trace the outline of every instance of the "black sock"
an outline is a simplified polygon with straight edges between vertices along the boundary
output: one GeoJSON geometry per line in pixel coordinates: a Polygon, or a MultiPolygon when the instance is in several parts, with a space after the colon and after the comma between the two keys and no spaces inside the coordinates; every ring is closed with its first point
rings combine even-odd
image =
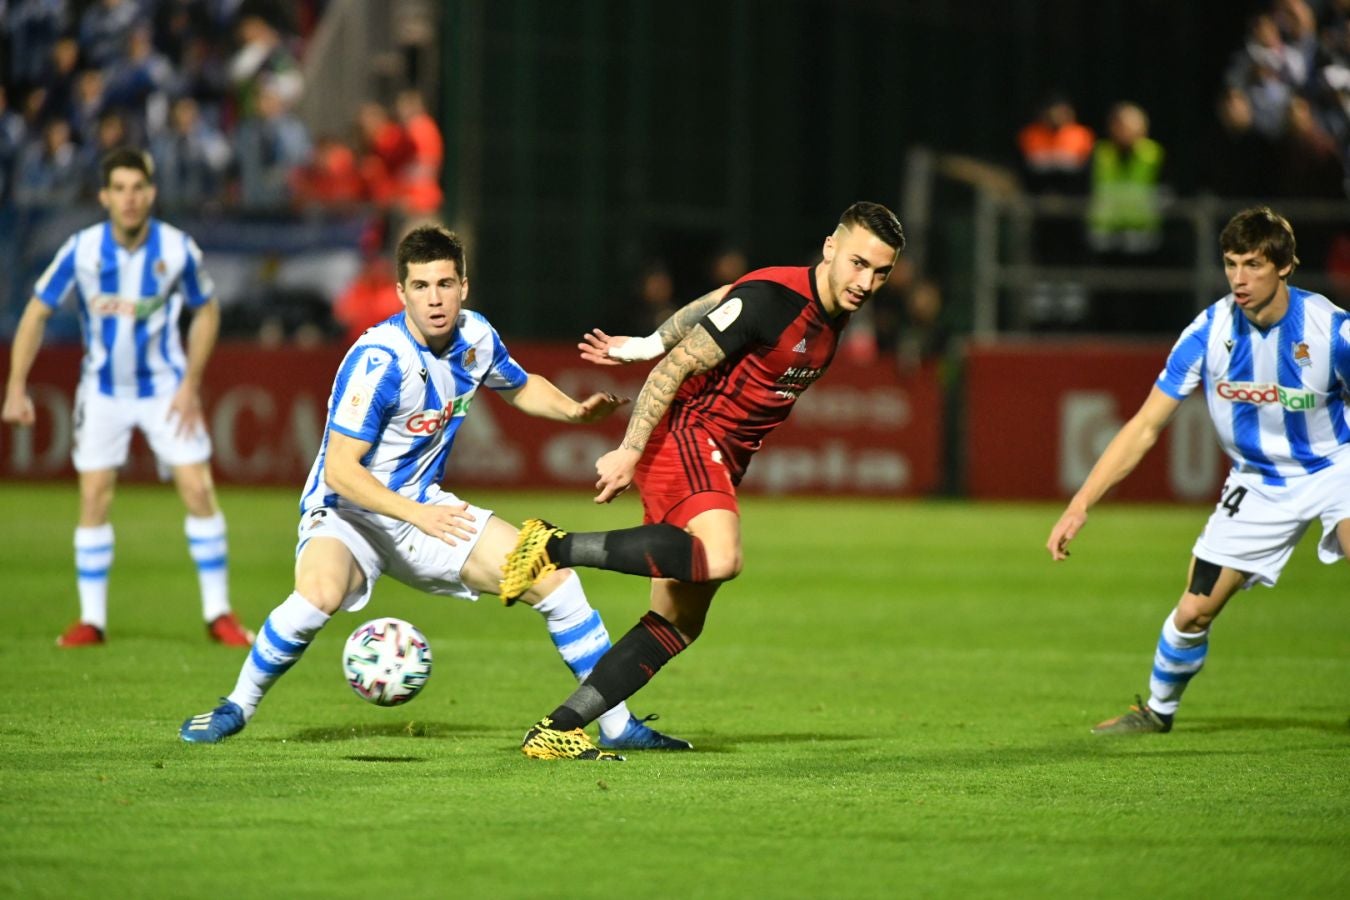
{"type": "Polygon", "coordinates": [[[642,576],[671,578],[686,582],[708,582],[707,561],[705,548],[699,539],[675,526],[662,523],[604,532],[569,533],[549,539],[547,548],[550,558],[560,566],[582,566],[642,576]]]}
{"type": "Polygon", "coordinates": [[[655,612],[649,612],[604,654],[586,679],[568,699],[549,716],[554,729],[568,731],[582,727],[639,690],[671,659],[688,646],[688,642],[673,625],[655,612]]]}

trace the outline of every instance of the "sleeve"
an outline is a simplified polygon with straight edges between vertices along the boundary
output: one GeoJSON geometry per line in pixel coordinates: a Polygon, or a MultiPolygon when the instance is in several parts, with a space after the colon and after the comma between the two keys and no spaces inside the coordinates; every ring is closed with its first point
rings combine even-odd
{"type": "Polygon", "coordinates": [[[728,357],[738,355],[743,349],[775,343],[783,331],[800,313],[804,299],[770,282],[753,281],[738,285],[730,291],[719,305],[707,313],[699,322],[728,357]]]}
{"type": "Polygon", "coordinates": [[[1331,346],[1332,354],[1332,369],[1334,378],[1339,380],[1342,393],[1350,392],[1350,312],[1337,312],[1333,317],[1331,346]]]}
{"type": "Polygon", "coordinates": [[[201,268],[202,250],[190,236],[184,234],[185,263],[181,281],[187,304],[191,308],[196,308],[205,304],[214,296],[215,286],[212,278],[201,268]]]}
{"type": "Polygon", "coordinates": [[[356,344],[343,361],[334,384],[328,427],[350,437],[373,443],[379,436],[385,425],[397,410],[402,380],[402,374],[395,354],[388,348],[373,344],[356,344]]]}
{"type": "Polygon", "coordinates": [[[512,390],[522,387],[528,379],[528,373],[512,357],[495,329],[488,325],[491,343],[492,362],[484,378],[483,384],[493,390],[512,390]]]}
{"type": "Polygon", "coordinates": [[[1164,368],[1156,382],[1159,388],[1174,399],[1181,400],[1190,395],[1200,383],[1202,366],[1215,314],[1215,307],[1211,306],[1197,316],[1182,333],[1170,352],[1164,368]]]}
{"type": "Polygon", "coordinates": [[[34,295],[45,304],[53,308],[59,307],[73,292],[76,282],[76,267],[75,263],[78,235],[72,235],[62,246],[42,275],[35,284],[34,295]]]}

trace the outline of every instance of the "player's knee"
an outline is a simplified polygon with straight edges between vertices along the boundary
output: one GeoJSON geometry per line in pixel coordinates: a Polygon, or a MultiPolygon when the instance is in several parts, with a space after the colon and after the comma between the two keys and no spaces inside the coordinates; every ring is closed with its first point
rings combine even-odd
{"type": "Polygon", "coordinates": [[[519,601],[533,607],[558,589],[574,574],[574,570],[567,568],[554,570],[536,582],[519,597],[519,601]]]}
{"type": "Polygon", "coordinates": [[[1218,613],[1205,607],[1200,602],[1206,598],[1187,593],[1179,603],[1173,615],[1173,624],[1178,631],[1187,634],[1192,634],[1205,631],[1210,625],[1218,613]]]}
{"type": "Polygon", "coordinates": [[[99,525],[105,523],[114,497],[114,486],[110,484],[96,487],[87,487],[82,489],[80,493],[80,522],[85,525],[99,525]]]}
{"type": "Polygon", "coordinates": [[[1197,557],[1194,561],[1187,589],[1179,602],[1173,617],[1174,627],[1185,633],[1194,633],[1206,630],[1217,616],[1240,581],[1235,584],[1232,577],[1224,578],[1224,570],[1222,566],[1197,557]]]}
{"type": "Polygon", "coordinates": [[[728,581],[737,577],[742,569],[742,559],[739,546],[728,547],[704,544],[707,562],[707,581],[728,581]]]}
{"type": "Polygon", "coordinates": [[[189,514],[199,518],[206,518],[214,515],[217,511],[213,486],[209,480],[194,479],[182,482],[179,487],[180,496],[189,514]]]}
{"type": "Polygon", "coordinates": [[[331,578],[311,576],[297,578],[295,591],[307,601],[321,611],[329,615],[336,613],[340,608],[348,593],[346,586],[331,578]]]}

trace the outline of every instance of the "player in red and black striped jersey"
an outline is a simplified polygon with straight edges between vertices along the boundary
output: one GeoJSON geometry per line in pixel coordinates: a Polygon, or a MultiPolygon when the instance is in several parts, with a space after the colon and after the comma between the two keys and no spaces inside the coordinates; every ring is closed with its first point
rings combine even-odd
{"type": "Polygon", "coordinates": [[[797,397],[828,369],[849,316],[872,298],[891,272],[905,243],[896,215],[880,204],[861,202],[849,207],[823,245],[821,262],[813,266],[760,269],[687,305],[646,338],[612,337],[596,329],[579,345],[584,359],[608,366],[663,356],[638,394],[622,445],[599,459],[596,503],[607,503],[636,482],[644,505],[644,525],[624,530],[570,534],[538,520],[527,522],[504,569],[501,597],[508,603],[548,571],[561,566],[586,566],[652,577],[651,608],[638,625],[611,648],[576,693],[530,731],[522,748],[528,757],[605,759],[606,754],[591,747],[581,728],[617,702],[630,696],[701,633],[709,606],[720,584],[737,576],[743,566],[736,487],[764,439],[787,418],[797,397]]]}

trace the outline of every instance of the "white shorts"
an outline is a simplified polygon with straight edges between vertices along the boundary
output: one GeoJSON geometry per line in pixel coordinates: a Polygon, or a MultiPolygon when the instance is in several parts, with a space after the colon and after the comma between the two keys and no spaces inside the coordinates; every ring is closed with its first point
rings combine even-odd
{"type": "MultiPolygon", "coordinates": [[[[303,515],[298,527],[297,560],[309,539],[316,537],[334,538],[346,546],[365,575],[364,587],[344,598],[341,608],[348,612],[360,610],[368,603],[375,583],[382,574],[387,574],[402,583],[429,594],[454,596],[475,602],[480,594],[459,580],[463,568],[482,534],[492,511],[469,505],[466,511],[473,516],[477,531],[467,540],[456,539],[455,547],[428,535],[408,523],[385,516],[348,509],[318,508],[303,515]]],[[[455,495],[433,487],[426,502],[432,504],[461,503],[455,495]]]]}
{"type": "Polygon", "coordinates": [[[1284,487],[1264,484],[1259,474],[1234,472],[1229,475],[1220,494],[1220,501],[1192,550],[1195,557],[1249,574],[1244,588],[1260,583],[1273,587],[1301,537],[1313,522],[1321,519],[1322,533],[1317,549],[1320,561],[1333,564],[1344,556],[1335,531],[1339,522],[1350,518],[1350,456],[1346,456],[1336,464],[1313,474],[1290,479],[1284,487]]]}
{"type": "Polygon", "coordinates": [[[139,427],[162,466],[190,465],[210,460],[212,448],[210,438],[202,426],[185,435],[177,435],[177,419],[168,418],[173,394],[144,398],[109,397],[99,392],[96,385],[82,381],[76,392],[73,429],[72,460],[75,469],[80,472],[119,468],[126,462],[133,431],[139,427]]]}

